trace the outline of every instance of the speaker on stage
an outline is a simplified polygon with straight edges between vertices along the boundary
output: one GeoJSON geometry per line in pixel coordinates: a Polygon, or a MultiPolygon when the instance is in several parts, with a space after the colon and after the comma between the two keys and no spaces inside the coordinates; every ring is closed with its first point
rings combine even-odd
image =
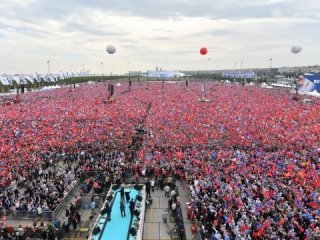
{"type": "Polygon", "coordinates": [[[94,228],[92,232],[94,236],[95,235],[97,234],[101,231],[100,227],[98,227],[98,226],[94,228]]]}
{"type": "Polygon", "coordinates": [[[186,85],[188,88],[188,80],[186,80],[186,85]]]}
{"type": "Polygon", "coordinates": [[[114,85],[112,83],[110,86],[110,95],[113,96],[114,94],[114,85]]]}
{"type": "Polygon", "coordinates": [[[107,208],[103,208],[100,212],[101,215],[105,215],[107,212],[107,208]]]}
{"type": "Polygon", "coordinates": [[[24,93],[25,88],[24,84],[21,84],[21,93],[24,93]]]}

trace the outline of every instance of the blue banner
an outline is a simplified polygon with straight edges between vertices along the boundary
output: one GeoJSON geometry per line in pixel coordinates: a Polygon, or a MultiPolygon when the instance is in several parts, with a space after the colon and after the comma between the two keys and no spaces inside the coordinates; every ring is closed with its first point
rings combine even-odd
{"type": "Polygon", "coordinates": [[[298,88],[299,92],[304,93],[309,93],[320,94],[320,75],[312,74],[304,74],[304,76],[301,76],[298,81],[298,88]]]}

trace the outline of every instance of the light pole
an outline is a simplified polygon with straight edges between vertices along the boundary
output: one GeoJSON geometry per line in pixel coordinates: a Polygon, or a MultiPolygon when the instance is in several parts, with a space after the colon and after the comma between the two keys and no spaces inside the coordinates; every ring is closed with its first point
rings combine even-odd
{"type": "Polygon", "coordinates": [[[47,60],[48,69],[48,73],[50,76],[50,62],[51,61],[47,60]]]}
{"type": "Polygon", "coordinates": [[[101,64],[101,68],[102,76],[103,78],[103,62],[99,63],[101,64]]]}
{"type": "Polygon", "coordinates": [[[128,87],[129,93],[131,90],[131,83],[132,85],[131,79],[131,75],[130,66],[131,62],[129,61],[127,62],[129,66],[128,81],[128,87]]]}
{"type": "Polygon", "coordinates": [[[239,83],[241,80],[242,85],[244,86],[246,80],[244,78],[242,68],[243,62],[241,58],[240,64],[240,68],[239,75],[240,80],[239,83]]]}
{"type": "Polygon", "coordinates": [[[272,63],[272,58],[270,58],[269,61],[270,65],[269,63],[269,72],[270,76],[269,74],[270,80],[271,82],[272,71],[271,73],[272,63]]]}
{"type": "Polygon", "coordinates": [[[271,70],[272,64],[272,58],[269,59],[270,63],[269,67],[271,70]]]}

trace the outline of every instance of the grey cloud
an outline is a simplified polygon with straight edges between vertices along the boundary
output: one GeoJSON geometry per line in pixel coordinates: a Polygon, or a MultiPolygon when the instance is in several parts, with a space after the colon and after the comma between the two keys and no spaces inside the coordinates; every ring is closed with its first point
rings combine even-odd
{"type": "Polygon", "coordinates": [[[171,40],[174,38],[170,37],[162,36],[161,37],[157,37],[149,38],[151,40],[160,41],[167,40],[171,40]]]}
{"type": "Polygon", "coordinates": [[[153,32],[164,33],[172,33],[175,31],[164,29],[158,28],[160,29],[152,29],[153,32]]]}
{"type": "MultiPolygon", "coordinates": [[[[0,39],[12,35],[14,37],[5,39],[10,45],[10,54],[5,55],[11,57],[12,48],[20,47],[19,53],[27,51],[28,56],[23,56],[25,61],[29,61],[30,57],[55,56],[66,63],[93,56],[100,56],[98,44],[111,40],[116,43],[120,53],[133,59],[143,57],[147,58],[146,64],[152,64],[156,61],[173,58],[178,64],[186,60],[189,55],[198,53],[198,44],[211,45],[209,53],[218,52],[222,58],[248,52],[257,58],[252,60],[254,64],[260,57],[261,53],[267,55],[270,49],[279,52],[286,52],[291,41],[296,41],[304,47],[307,43],[315,45],[314,50],[320,49],[317,40],[320,34],[318,24],[320,17],[320,6],[318,0],[278,0],[222,0],[218,1],[206,0],[87,0],[36,0],[24,5],[16,5],[13,0],[0,0],[1,19],[6,20],[4,24],[1,20],[0,27],[0,39]],[[117,28],[116,24],[107,22],[109,15],[116,16],[116,19],[129,17],[133,22],[131,30],[122,25],[123,29],[117,28]],[[150,34],[146,31],[144,35],[136,30],[144,28],[143,24],[137,29],[135,23],[139,24],[144,21],[153,29],[150,34]],[[177,24],[173,31],[169,31],[162,26],[172,23],[172,28],[177,24]],[[94,16],[102,17],[107,16],[100,23],[94,16]],[[203,22],[204,29],[200,24],[196,30],[194,23],[203,22]],[[17,39],[14,34],[8,34],[8,31],[20,34],[17,39]],[[212,30],[204,31],[213,23],[212,30]],[[279,18],[280,25],[273,24],[279,18]],[[266,26],[271,18],[272,26],[266,26]],[[32,36],[24,41],[24,36],[32,36]],[[171,21],[153,21],[152,20],[173,20],[171,21]],[[188,25],[189,19],[191,24],[189,32],[188,25]],[[151,26],[148,21],[158,25],[151,26]],[[206,21],[210,19],[224,21],[206,21]],[[263,19],[260,23],[257,19],[263,19]],[[37,37],[40,41],[34,41],[37,37]],[[219,45],[223,45],[223,49],[219,45]]],[[[2,46],[2,54],[7,49],[2,46]]],[[[34,71],[38,67],[35,63],[34,71]]],[[[19,54],[16,59],[22,58],[19,54]]]]}
{"type": "Polygon", "coordinates": [[[0,24],[0,29],[3,29],[3,31],[8,31],[12,32],[12,31],[18,34],[26,36],[39,37],[44,37],[48,36],[48,34],[52,35],[52,31],[51,33],[49,29],[47,31],[39,29],[34,25],[30,24],[26,25],[25,23],[21,21],[19,24],[15,23],[16,24],[0,24]],[[18,28],[17,26],[18,24],[18,28]]]}
{"type": "Polygon", "coordinates": [[[20,28],[16,28],[16,32],[22,35],[35,37],[37,38],[48,37],[53,35],[54,33],[53,34],[50,30],[46,31],[41,30],[30,27],[18,27],[20,28]]]}
{"type": "Polygon", "coordinates": [[[63,29],[67,32],[80,32],[95,36],[112,36],[116,35],[120,36],[121,35],[125,35],[125,32],[118,32],[110,31],[107,26],[98,26],[94,24],[90,24],[92,23],[89,21],[85,23],[81,23],[73,21],[68,21],[64,23],[63,29]]]}
{"type": "Polygon", "coordinates": [[[17,6],[15,10],[17,17],[31,17],[35,19],[42,18],[60,19],[67,15],[80,12],[85,9],[88,10],[99,9],[107,14],[111,12],[121,14],[124,16],[138,16],[150,18],[178,18],[182,16],[197,17],[203,17],[215,19],[229,19],[258,18],[273,17],[273,13],[278,10],[286,17],[304,15],[308,13],[308,17],[318,18],[317,9],[311,8],[303,8],[294,3],[299,3],[299,0],[290,1],[286,0],[278,2],[271,2],[256,4],[254,0],[245,1],[229,0],[221,1],[203,0],[193,1],[161,0],[137,0],[133,1],[125,0],[120,1],[116,0],[95,0],[91,1],[83,0],[70,0],[66,1],[59,0],[51,1],[39,0],[29,4],[25,7],[21,6],[17,6]]]}

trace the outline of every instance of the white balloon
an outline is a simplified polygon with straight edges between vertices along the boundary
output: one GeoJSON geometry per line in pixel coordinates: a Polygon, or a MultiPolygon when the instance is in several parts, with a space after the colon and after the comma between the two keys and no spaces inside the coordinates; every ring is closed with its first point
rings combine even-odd
{"type": "Polygon", "coordinates": [[[112,45],[108,45],[106,49],[107,53],[112,54],[114,54],[116,50],[116,48],[112,45]]]}
{"type": "Polygon", "coordinates": [[[296,54],[302,51],[302,47],[300,46],[294,46],[291,48],[291,52],[295,54],[296,54]]]}

